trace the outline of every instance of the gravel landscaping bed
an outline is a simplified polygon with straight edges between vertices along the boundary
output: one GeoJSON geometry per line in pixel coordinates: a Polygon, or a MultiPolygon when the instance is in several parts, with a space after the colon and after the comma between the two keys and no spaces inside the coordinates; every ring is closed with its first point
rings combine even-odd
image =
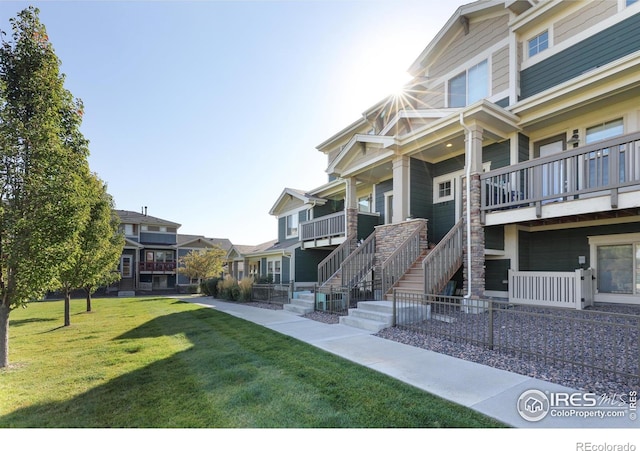
{"type": "MultiPolygon", "coordinates": [[[[397,327],[385,328],[375,335],[382,338],[421,348],[562,385],[567,387],[599,394],[618,395],[626,394],[631,390],[638,390],[638,381],[634,384],[627,379],[611,374],[558,363],[538,361],[528,356],[516,356],[460,341],[453,341],[426,334],[424,331],[397,327]]],[[[615,337],[616,321],[621,321],[615,314],[633,315],[640,317],[640,306],[601,304],[582,312],[572,310],[554,311],[554,315],[560,318],[551,320],[526,316],[522,317],[509,315],[509,321],[500,326],[502,320],[498,311],[493,325],[499,330],[494,335],[503,342],[537,341],[539,337],[545,336],[545,346],[562,348],[567,340],[592,342],[598,340],[597,336],[615,337]],[[589,336],[580,336],[581,323],[575,323],[573,335],[567,332],[566,326],[561,322],[561,317],[580,318],[590,318],[588,311],[597,311],[614,314],[607,318],[611,324],[587,329],[581,333],[589,336]],[[515,317],[518,324],[513,323],[515,317]]],[[[630,364],[630,369],[637,371],[638,353],[621,352],[618,347],[629,346],[629,342],[637,344],[640,339],[637,328],[626,333],[627,340],[603,340],[607,349],[600,349],[597,357],[621,364],[620,355],[632,356],[635,361],[630,364]]],[[[456,317],[453,322],[458,328],[465,327],[476,332],[484,327],[486,315],[447,312],[449,317],[456,317]]],[[[318,311],[303,315],[304,318],[328,324],[339,324],[339,315],[318,311]]],[[[282,304],[272,304],[261,302],[248,302],[244,305],[276,310],[282,310],[282,304]]],[[[450,323],[431,320],[432,328],[445,330],[450,323]]]]}
{"type": "Polygon", "coordinates": [[[283,304],[275,303],[271,303],[255,301],[250,301],[252,302],[243,302],[243,305],[272,310],[282,310],[283,308],[283,304]]]}
{"type": "MultiPolygon", "coordinates": [[[[603,319],[610,324],[598,325],[576,322],[570,331],[562,320],[509,314],[509,321],[500,326],[500,311],[493,319],[497,329],[493,335],[504,343],[513,343],[537,352],[544,345],[546,352],[576,353],[575,360],[589,362],[589,359],[607,362],[631,372],[638,372],[638,352],[629,351],[629,346],[638,347],[638,326],[626,330],[624,339],[618,339],[619,325],[625,320],[612,314],[603,319]]],[[[581,390],[602,394],[625,394],[638,388],[638,382],[612,374],[559,362],[542,361],[531,356],[516,356],[491,350],[484,346],[470,344],[459,340],[455,342],[427,334],[423,331],[394,327],[382,330],[376,335],[383,338],[430,350],[466,360],[525,375],[581,390]]],[[[466,327],[475,331],[482,329],[486,315],[458,313],[453,324],[460,328],[466,327]]],[[[640,306],[599,305],[589,310],[640,316],[640,306]]],[[[591,319],[588,311],[568,311],[554,312],[555,315],[591,319]]],[[[431,330],[446,330],[449,324],[431,320],[431,330]]],[[[564,354],[558,357],[568,357],[564,354]]]]}

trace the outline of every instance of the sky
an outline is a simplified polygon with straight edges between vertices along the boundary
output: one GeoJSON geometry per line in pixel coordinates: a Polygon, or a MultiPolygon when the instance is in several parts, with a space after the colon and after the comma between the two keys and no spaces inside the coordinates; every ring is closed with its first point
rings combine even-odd
{"type": "Polygon", "coordinates": [[[182,224],[179,233],[229,239],[233,244],[258,244],[277,238],[277,220],[268,212],[286,187],[308,191],[328,182],[326,156],[315,147],[361,117],[363,112],[408,81],[407,69],[464,1],[433,0],[163,1],[85,1],[0,1],[0,29],[11,35],[9,19],[31,4],[37,7],[65,74],[65,87],[85,104],[82,132],[90,142],[89,167],[105,181],[118,209],[140,211],[147,206],[147,214],[182,224]]]}

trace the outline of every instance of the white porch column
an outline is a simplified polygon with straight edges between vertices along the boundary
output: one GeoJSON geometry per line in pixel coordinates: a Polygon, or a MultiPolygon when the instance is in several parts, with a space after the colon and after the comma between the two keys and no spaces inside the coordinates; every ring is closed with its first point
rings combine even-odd
{"type": "Polygon", "coordinates": [[[392,223],[399,223],[405,221],[409,215],[409,157],[405,156],[395,156],[393,162],[393,208],[392,223]]]}

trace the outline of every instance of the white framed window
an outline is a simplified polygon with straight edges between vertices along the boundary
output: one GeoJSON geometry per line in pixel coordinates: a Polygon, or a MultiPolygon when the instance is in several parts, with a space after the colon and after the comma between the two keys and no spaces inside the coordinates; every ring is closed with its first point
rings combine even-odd
{"type": "Polygon", "coordinates": [[[448,83],[448,105],[450,108],[463,107],[489,96],[489,83],[488,60],[484,60],[450,79],[448,83]]]}
{"type": "Polygon", "coordinates": [[[298,213],[293,213],[295,214],[288,215],[286,218],[286,233],[287,237],[294,237],[298,236],[298,221],[299,223],[298,213]]]}
{"type": "Polygon", "coordinates": [[[456,174],[452,173],[453,174],[448,174],[434,178],[433,197],[433,203],[441,203],[451,201],[455,199],[456,174]]]}
{"type": "Polygon", "coordinates": [[[549,44],[549,34],[547,29],[541,33],[533,38],[529,39],[528,44],[528,56],[531,57],[535,55],[548,48],[549,44]]]}
{"type": "Polygon", "coordinates": [[[371,197],[372,196],[368,195],[363,197],[358,198],[358,211],[361,212],[370,213],[371,211],[371,197]]]}
{"type": "Polygon", "coordinates": [[[586,143],[588,144],[599,141],[622,135],[624,132],[624,126],[622,117],[614,120],[609,121],[586,128],[586,143]]]}
{"type": "Polygon", "coordinates": [[[267,275],[271,275],[273,283],[281,283],[281,258],[268,258],[267,261],[267,275]]]}
{"type": "Polygon", "coordinates": [[[590,265],[596,269],[596,286],[598,294],[608,296],[632,295],[636,296],[640,295],[640,234],[636,233],[595,236],[588,237],[590,248],[590,265]]]}

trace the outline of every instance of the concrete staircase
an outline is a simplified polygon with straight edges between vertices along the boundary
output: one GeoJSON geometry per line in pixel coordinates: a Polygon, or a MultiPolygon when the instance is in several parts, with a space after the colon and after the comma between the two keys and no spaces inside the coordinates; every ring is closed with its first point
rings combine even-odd
{"type": "Polygon", "coordinates": [[[283,309],[284,310],[295,313],[301,315],[303,315],[314,312],[315,299],[315,295],[310,292],[295,292],[294,297],[289,304],[284,304],[283,309]]]}
{"type": "MultiPolygon", "coordinates": [[[[340,317],[339,322],[341,324],[366,330],[376,333],[385,328],[391,327],[393,320],[393,303],[390,301],[362,301],[357,303],[357,308],[353,309],[349,309],[349,315],[340,317]]],[[[430,306],[400,306],[397,312],[397,324],[404,324],[408,322],[421,321],[431,318],[430,306]]]]}

